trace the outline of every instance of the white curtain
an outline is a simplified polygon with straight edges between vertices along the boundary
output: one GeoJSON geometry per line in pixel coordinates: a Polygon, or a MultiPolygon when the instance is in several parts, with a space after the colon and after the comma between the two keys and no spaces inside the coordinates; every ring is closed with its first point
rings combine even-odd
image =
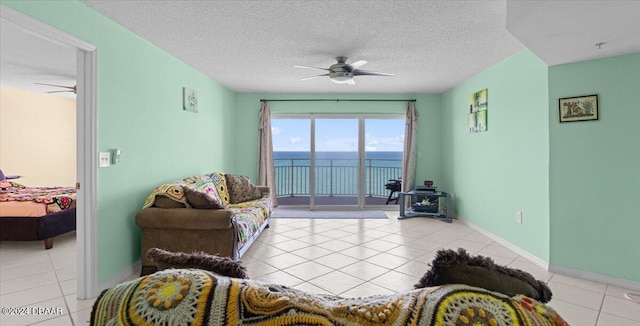
{"type": "Polygon", "coordinates": [[[271,113],[268,105],[266,101],[262,101],[261,104],[259,116],[259,144],[258,167],[258,184],[270,187],[270,195],[274,207],[278,207],[277,196],[277,192],[275,180],[275,173],[273,161],[273,150],[271,124],[271,113]]]}
{"type": "MultiPolygon", "coordinates": [[[[405,125],[404,148],[403,155],[402,178],[402,191],[405,192],[415,189],[416,165],[417,155],[416,151],[417,141],[417,122],[418,116],[415,105],[415,102],[409,101],[407,111],[405,125]]],[[[405,203],[398,203],[401,205],[405,205],[405,203]]]]}

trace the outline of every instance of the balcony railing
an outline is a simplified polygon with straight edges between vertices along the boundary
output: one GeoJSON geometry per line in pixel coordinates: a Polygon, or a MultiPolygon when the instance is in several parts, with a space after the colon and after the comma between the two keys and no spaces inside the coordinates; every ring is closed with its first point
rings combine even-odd
{"type": "MultiPolygon", "coordinates": [[[[315,196],[358,196],[358,160],[334,159],[323,159],[316,161],[315,169],[315,196]]],[[[277,197],[291,196],[310,196],[310,160],[306,159],[274,159],[277,197]]],[[[365,159],[365,196],[374,197],[387,197],[389,191],[385,189],[385,185],[391,179],[398,179],[401,175],[401,160],[393,159],[365,159]]]]}

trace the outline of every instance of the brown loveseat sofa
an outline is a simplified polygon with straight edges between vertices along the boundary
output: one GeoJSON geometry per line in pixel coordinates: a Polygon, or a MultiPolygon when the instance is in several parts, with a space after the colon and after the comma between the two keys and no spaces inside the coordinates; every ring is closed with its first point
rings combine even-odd
{"type": "Polygon", "coordinates": [[[238,260],[248,249],[269,224],[272,206],[268,187],[259,187],[252,185],[247,177],[216,172],[208,174],[186,178],[180,181],[165,184],[155,189],[147,199],[143,208],[136,216],[136,224],[142,229],[141,251],[142,269],[141,276],[155,272],[157,268],[151,260],[146,257],[147,250],[154,247],[176,252],[185,252],[202,251],[238,260]]]}

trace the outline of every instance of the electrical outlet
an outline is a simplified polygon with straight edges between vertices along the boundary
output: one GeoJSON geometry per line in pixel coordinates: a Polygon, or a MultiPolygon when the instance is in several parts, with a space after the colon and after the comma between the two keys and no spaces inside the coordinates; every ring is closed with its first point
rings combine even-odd
{"type": "Polygon", "coordinates": [[[516,220],[518,224],[521,224],[522,222],[522,212],[520,211],[516,211],[516,220]]]}
{"type": "Polygon", "coordinates": [[[109,167],[111,164],[111,153],[109,152],[99,152],[99,167],[109,167]]]}

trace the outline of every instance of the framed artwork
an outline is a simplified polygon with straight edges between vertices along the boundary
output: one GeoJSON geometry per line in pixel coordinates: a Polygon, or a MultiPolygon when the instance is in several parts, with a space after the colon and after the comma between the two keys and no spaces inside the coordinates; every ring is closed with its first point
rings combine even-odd
{"type": "Polygon", "coordinates": [[[469,96],[469,108],[468,127],[469,131],[473,133],[478,132],[483,132],[488,130],[488,120],[487,116],[488,106],[488,89],[484,89],[477,92],[473,93],[469,96]]]}
{"type": "Polygon", "coordinates": [[[198,96],[196,91],[185,87],[183,87],[183,110],[193,112],[198,112],[198,96]]]}
{"type": "Polygon", "coordinates": [[[477,112],[476,113],[476,126],[477,132],[482,132],[487,131],[487,110],[482,110],[477,112]]]}
{"type": "Polygon", "coordinates": [[[468,126],[469,132],[473,132],[472,133],[476,132],[476,121],[477,117],[476,112],[471,112],[473,113],[469,113],[468,118],[468,126]]]}
{"type": "Polygon", "coordinates": [[[599,120],[598,107],[598,95],[594,94],[595,95],[588,95],[575,97],[563,98],[559,98],[559,123],[568,122],[596,120],[599,120]]]}

